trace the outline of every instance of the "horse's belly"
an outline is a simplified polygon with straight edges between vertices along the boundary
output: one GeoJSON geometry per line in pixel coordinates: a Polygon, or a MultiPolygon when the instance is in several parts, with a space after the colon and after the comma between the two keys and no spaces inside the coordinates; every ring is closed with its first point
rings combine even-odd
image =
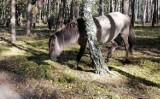
{"type": "Polygon", "coordinates": [[[103,43],[107,42],[110,37],[110,32],[109,27],[111,26],[106,26],[108,27],[103,27],[101,28],[101,32],[98,32],[97,36],[99,41],[99,42],[103,43]]]}
{"type": "Polygon", "coordinates": [[[97,35],[97,39],[98,41],[103,43],[108,41],[108,40],[110,37],[110,31],[111,25],[109,20],[106,16],[102,16],[100,17],[96,17],[97,21],[98,20],[97,24],[99,24],[97,28],[98,28],[97,35]]]}
{"type": "Polygon", "coordinates": [[[109,33],[105,35],[102,35],[100,42],[103,43],[107,42],[109,38],[109,33]]]}

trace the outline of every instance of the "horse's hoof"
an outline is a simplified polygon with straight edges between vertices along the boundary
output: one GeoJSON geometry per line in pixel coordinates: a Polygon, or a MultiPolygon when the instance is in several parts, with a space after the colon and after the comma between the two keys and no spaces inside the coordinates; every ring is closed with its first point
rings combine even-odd
{"type": "Polygon", "coordinates": [[[106,58],[107,63],[108,62],[112,60],[112,58],[106,58]]]}
{"type": "Polygon", "coordinates": [[[84,70],[80,67],[77,67],[77,70],[84,70]]]}
{"type": "Polygon", "coordinates": [[[82,68],[78,66],[79,67],[75,66],[71,69],[76,70],[84,70],[82,68]]]}
{"type": "Polygon", "coordinates": [[[77,70],[77,67],[75,66],[71,69],[76,70],[77,70]]]}
{"type": "Polygon", "coordinates": [[[128,59],[125,59],[124,64],[130,64],[132,62],[128,59]]]}

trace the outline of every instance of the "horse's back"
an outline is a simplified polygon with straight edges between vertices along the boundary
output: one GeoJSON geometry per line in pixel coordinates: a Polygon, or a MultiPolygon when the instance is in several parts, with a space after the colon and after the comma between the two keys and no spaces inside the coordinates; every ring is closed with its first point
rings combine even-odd
{"type": "Polygon", "coordinates": [[[119,12],[111,12],[113,13],[108,13],[110,14],[106,17],[111,16],[112,17],[116,25],[116,26],[120,27],[124,27],[124,25],[129,25],[130,23],[130,21],[129,16],[123,14],[119,12]]]}
{"type": "Polygon", "coordinates": [[[106,42],[109,37],[110,29],[111,28],[111,24],[109,20],[106,16],[98,16],[100,17],[95,17],[94,21],[96,25],[97,29],[97,40],[100,42],[106,42]]]}
{"type": "Polygon", "coordinates": [[[106,16],[102,15],[104,16],[95,17],[95,22],[97,26],[98,30],[97,28],[97,35],[98,41],[103,42],[108,42],[116,38],[121,31],[122,31],[125,26],[129,24],[129,17],[119,12],[113,12],[111,13],[110,13],[106,16]]]}

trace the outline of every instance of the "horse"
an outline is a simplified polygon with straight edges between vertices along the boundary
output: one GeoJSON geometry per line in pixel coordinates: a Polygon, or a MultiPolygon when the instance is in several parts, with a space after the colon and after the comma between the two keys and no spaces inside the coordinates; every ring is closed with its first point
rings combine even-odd
{"type": "Polygon", "coordinates": [[[59,19],[59,20],[58,22],[58,18],[57,18],[53,16],[52,16],[48,19],[47,23],[48,21],[48,27],[51,32],[52,30],[55,31],[57,27],[57,30],[61,29],[63,27],[65,27],[63,26],[67,24],[71,21],[70,20],[69,18],[59,19]],[[58,25],[58,27],[55,26],[58,25]]]}
{"type": "Polygon", "coordinates": [[[57,18],[53,16],[51,16],[48,20],[48,27],[50,31],[55,30],[58,18],[57,18]]]}
{"type": "MultiPolygon", "coordinates": [[[[119,12],[112,12],[105,16],[106,15],[95,17],[93,17],[94,22],[95,22],[97,33],[97,41],[99,42],[106,43],[111,42],[112,45],[111,48],[108,53],[107,58],[110,59],[111,59],[113,54],[115,50],[118,46],[118,41],[115,39],[119,36],[121,37],[124,43],[126,52],[126,56],[125,61],[128,62],[130,61],[129,58],[132,53],[134,49],[135,41],[135,34],[130,24],[130,20],[128,16],[123,14],[119,12]]],[[[62,29],[56,32],[50,37],[48,45],[49,47],[49,56],[51,60],[56,61],[57,57],[59,56],[66,46],[72,43],[78,43],[80,46],[76,61],[77,63],[74,67],[74,69],[78,69],[78,65],[80,61],[80,60],[84,53],[87,45],[87,35],[86,31],[85,20],[82,18],[77,18],[69,23],[62,29]]]]}

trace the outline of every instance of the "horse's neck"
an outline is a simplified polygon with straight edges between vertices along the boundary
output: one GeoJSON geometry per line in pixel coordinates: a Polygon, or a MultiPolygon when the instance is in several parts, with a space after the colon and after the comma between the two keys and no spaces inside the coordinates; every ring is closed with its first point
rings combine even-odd
{"type": "Polygon", "coordinates": [[[57,42],[60,48],[63,49],[65,45],[64,40],[64,35],[59,35],[61,36],[57,36],[57,42]]]}
{"type": "Polygon", "coordinates": [[[75,43],[78,41],[79,35],[77,32],[72,32],[74,33],[61,33],[58,38],[59,45],[64,48],[66,46],[70,44],[75,43]]]}

